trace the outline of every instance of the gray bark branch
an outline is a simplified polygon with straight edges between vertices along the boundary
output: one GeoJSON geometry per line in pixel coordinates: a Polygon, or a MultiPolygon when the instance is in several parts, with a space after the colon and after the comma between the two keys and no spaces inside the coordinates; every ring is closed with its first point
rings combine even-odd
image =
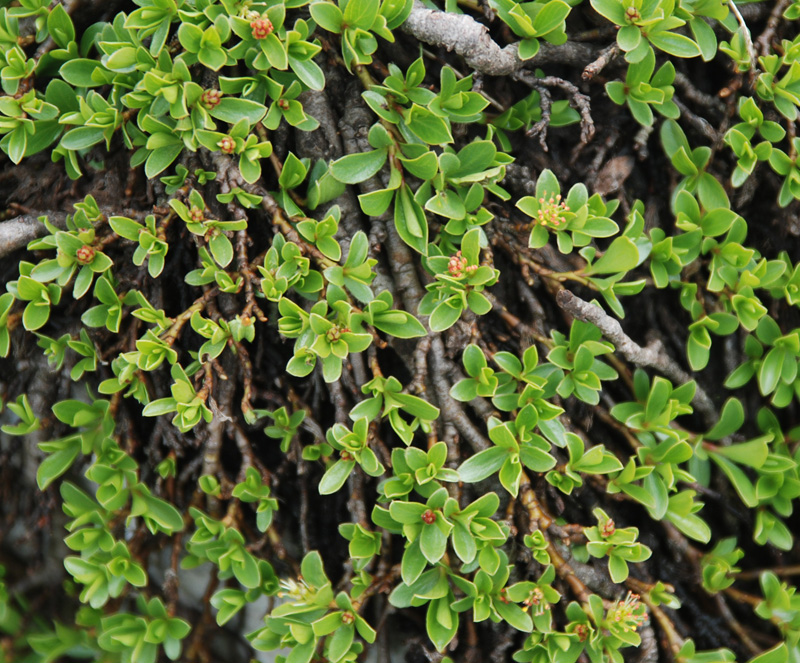
{"type": "MultiPolygon", "coordinates": [[[[638,366],[653,368],[678,384],[683,384],[693,379],[672,358],[667,355],[661,342],[657,340],[643,348],[630,338],[623,330],[619,321],[606,314],[603,309],[578,297],[568,290],[564,289],[559,291],[556,297],[557,304],[564,310],[577,319],[594,324],[627,360],[638,366]]],[[[708,427],[713,426],[717,418],[715,408],[712,401],[703,389],[697,384],[693,402],[708,427]]]]}
{"type": "Polygon", "coordinates": [[[501,47],[490,37],[488,28],[466,14],[452,14],[437,10],[431,10],[416,1],[410,15],[402,27],[405,32],[430,45],[441,46],[462,56],[470,68],[483,74],[495,76],[505,76],[520,70],[523,66],[532,67],[552,63],[585,65],[597,59],[597,50],[588,45],[579,43],[567,43],[558,47],[542,41],[537,56],[527,60],[519,59],[517,43],[501,47]]]}
{"type": "Polygon", "coordinates": [[[45,235],[49,232],[44,224],[38,220],[38,216],[47,216],[50,222],[61,229],[65,226],[66,214],[59,211],[45,211],[38,215],[26,214],[10,219],[0,223],[0,258],[3,258],[15,251],[26,247],[28,243],[45,235]]]}

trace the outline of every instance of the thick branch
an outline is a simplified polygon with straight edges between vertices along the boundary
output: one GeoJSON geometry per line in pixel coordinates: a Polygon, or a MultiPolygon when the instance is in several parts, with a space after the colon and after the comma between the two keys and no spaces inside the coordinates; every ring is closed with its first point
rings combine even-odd
{"type": "Polygon", "coordinates": [[[465,14],[451,14],[436,10],[427,9],[420,3],[416,2],[402,29],[427,44],[441,46],[462,56],[471,68],[485,74],[499,76],[507,75],[523,67],[523,61],[519,58],[517,44],[511,44],[502,48],[489,36],[487,27],[477,22],[471,17],[465,14]]]}
{"type": "Polygon", "coordinates": [[[455,14],[429,9],[417,1],[401,29],[427,44],[443,47],[462,56],[470,68],[487,75],[498,76],[508,75],[526,66],[530,67],[553,63],[585,65],[596,58],[596,50],[585,44],[569,42],[555,47],[543,41],[536,56],[526,61],[519,59],[517,43],[501,47],[489,36],[487,27],[465,14],[455,14]]]}
{"type": "MultiPolygon", "coordinates": [[[[578,297],[568,290],[564,289],[558,292],[556,300],[560,307],[577,319],[594,324],[627,360],[637,365],[654,368],[675,382],[682,384],[693,379],[674,360],[667,355],[660,341],[655,341],[643,348],[625,334],[619,322],[607,314],[598,306],[585,301],[578,297]]],[[[698,384],[693,402],[707,425],[712,426],[717,419],[713,402],[698,384]]]]}
{"type": "Polygon", "coordinates": [[[41,215],[25,214],[0,223],[0,259],[15,251],[26,247],[29,242],[46,235],[48,231],[44,224],[38,220],[38,216],[47,216],[51,223],[60,228],[65,226],[66,213],[56,211],[45,211],[41,215]]]}

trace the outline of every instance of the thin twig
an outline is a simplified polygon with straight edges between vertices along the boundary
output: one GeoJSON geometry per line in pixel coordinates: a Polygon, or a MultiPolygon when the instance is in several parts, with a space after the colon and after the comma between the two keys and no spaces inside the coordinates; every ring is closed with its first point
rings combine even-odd
{"type": "Polygon", "coordinates": [[[687,100],[693,103],[704,107],[719,113],[724,112],[724,105],[717,96],[707,94],[698,89],[691,80],[690,78],[680,71],[676,71],[674,82],[675,87],[679,89],[687,100]]]}
{"type": "Polygon", "coordinates": [[[539,142],[542,148],[545,152],[549,151],[546,142],[548,129],[551,119],[552,98],[548,89],[542,86],[539,90],[541,114],[541,119],[532,126],[526,133],[527,136],[533,138],[538,136],[539,142]]]}
{"type": "Polygon", "coordinates": [[[738,621],[728,606],[724,595],[719,593],[714,596],[718,607],[723,618],[731,629],[735,632],[741,641],[753,656],[761,653],[761,648],[756,644],[738,621]]]}
{"type": "Polygon", "coordinates": [[[585,81],[590,81],[602,71],[619,53],[619,48],[616,41],[602,51],[596,59],[584,68],[581,78],[585,81]]]}
{"type": "Polygon", "coordinates": [[[532,72],[520,71],[513,74],[513,78],[521,81],[543,93],[545,88],[558,87],[567,94],[570,105],[581,114],[581,143],[587,143],[593,138],[595,131],[594,121],[591,115],[590,98],[586,95],[582,94],[578,88],[570,82],[556,76],[536,77],[532,72]]]}
{"type": "Polygon", "coordinates": [[[773,8],[769,18],[765,29],[759,37],[756,42],[758,49],[762,56],[767,56],[770,52],[771,46],[771,42],[784,11],[790,3],[790,0],[779,0],[773,8]]]}
{"type": "Polygon", "coordinates": [[[674,102],[680,110],[681,118],[685,119],[690,125],[709,139],[712,143],[716,143],[719,139],[719,135],[716,129],[705,119],[689,110],[678,98],[673,98],[674,102]]]}

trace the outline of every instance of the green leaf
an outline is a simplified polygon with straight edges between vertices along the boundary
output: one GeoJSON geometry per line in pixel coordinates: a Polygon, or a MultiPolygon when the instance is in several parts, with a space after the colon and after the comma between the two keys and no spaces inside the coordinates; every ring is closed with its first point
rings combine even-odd
{"type": "Polygon", "coordinates": [[[351,624],[343,625],[335,631],[328,641],[328,657],[331,663],[336,663],[347,653],[351,646],[354,638],[354,626],[351,624]]]}
{"type": "Polygon", "coordinates": [[[622,273],[627,272],[636,267],[639,261],[639,253],[637,248],[631,239],[625,236],[615,238],[603,256],[585,270],[585,274],[601,274],[622,273]]]}
{"type": "Polygon", "coordinates": [[[309,9],[312,17],[318,25],[329,32],[340,33],[342,29],[343,15],[338,6],[332,3],[323,1],[312,3],[309,9]]]}
{"type": "Polygon", "coordinates": [[[102,128],[94,127],[76,127],[67,132],[61,139],[60,145],[66,149],[75,150],[80,150],[85,149],[102,141],[104,137],[102,128]]]}
{"type": "Polygon", "coordinates": [[[591,4],[595,11],[617,25],[622,26],[627,23],[624,5],[618,0],[591,0],[591,4]]]}
{"type": "MultiPolygon", "coordinates": [[[[636,25],[628,25],[621,27],[617,34],[617,42],[620,48],[624,51],[631,51],[638,47],[641,41],[641,31],[636,25]]],[[[629,64],[629,75],[638,67],[641,63],[629,64]]],[[[623,103],[617,102],[614,103],[623,103]]]]}
{"type": "Polygon", "coordinates": [[[51,9],[47,18],[47,25],[48,31],[56,44],[63,49],[68,48],[70,42],[75,41],[75,30],[71,19],[69,15],[61,4],[57,4],[51,9]]]}
{"type": "Polygon", "coordinates": [[[420,541],[417,539],[406,548],[401,561],[401,578],[407,585],[411,585],[417,580],[427,564],[426,559],[420,549],[420,541]]]}
{"type": "Polygon", "coordinates": [[[417,203],[407,184],[403,184],[398,190],[395,198],[394,209],[394,222],[398,233],[403,241],[418,252],[424,255],[427,253],[428,235],[428,224],[421,206],[417,203]]]}
{"type": "Polygon", "coordinates": [[[695,57],[701,55],[700,47],[688,37],[680,34],[666,31],[656,31],[648,34],[648,40],[655,46],[665,52],[678,57],[687,58],[695,57]]]}
{"type": "Polygon", "coordinates": [[[148,494],[145,498],[147,505],[147,511],[145,515],[158,523],[165,532],[169,534],[183,530],[183,518],[180,512],[171,504],[157,497],[148,494]]]}
{"type": "Polygon", "coordinates": [[[735,398],[729,398],[725,403],[719,419],[712,429],[704,437],[710,440],[718,440],[733,434],[741,427],[744,422],[744,409],[740,401],[735,398]]]}
{"type": "Polygon", "coordinates": [[[422,141],[429,144],[434,145],[448,144],[453,142],[453,137],[448,122],[443,118],[433,113],[429,110],[415,103],[407,114],[406,121],[409,130],[422,141]]]}
{"type": "Polygon", "coordinates": [[[350,28],[354,27],[366,30],[370,30],[378,14],[380,3],[378,0],[348,0],[343,14],[344,23],[350,28]]]}
{"type": "Polygon", "coordinates": [[[698,17],[694,17],[689,23],[692,34],[701,52],[701,55],[704,61],[709,61],[713,59],[716,54],[717,48],[717,39],[714,31],[704,18],[698,17]]]}
{"type": "Polygon", "coordinates": [[[62,64],[59,70],[59,75],[68,83],[76,87],[95,87],[103,84],[103,79],[97,80],[93,77],[94,72],[103,67],[98,60],[79,59],[72,59],[62,64]]]}
{"type": "Polygon", "coordinates": [[[726,475],[744,503],[750,508],[756,508],[758,501],[754,486],[745,473],[736,465],[727,459],[719,456],[715,453],[709,455],[718,465],[726,475]]]}
{"type": "Polygon", "coordinates": [[[304,556],[301,565],[301,573],[303,578],[313,587],[319,588],[325,586],[329,581],[325,573],[321,557],[319,551],[311,551],[304,556]]]}
{"type": "Polygon", "coordinates": [[[474,538],[466,526],[457,520],[454,524],[454,528],[451,535],[454,550],[463,563],[470,563],[474,559],[477,553],[477,547],[474,538]]]}
{"type": "Polygon", "coordinates": [[[339,490],[344,484],[349,477],[355,466],[355,461],[338,460],[326,471],[321,480],[319,486],[319,492],[323,495],[331,494],[339,490]]]}
{"type": "Polygon", "coordinates": [[[373,325],[378,329],[392,336],[405,339],[410,338],[420,337],[425,335],[425,329],[421,322],[411,314],[404,311],[394,310],[372,316],[373,317],[373,325]]]}
{"type": "Polygon", "coordinates": [[[568,4],[560,0],[549,0],[536,15],[533,21],[533,26],[536,32],[535,36],[540,37],[546,35],[559,27],[565,20],[569,14],[571,9],[568,4]]]}
{"type": "Polygon", "coordinates": [[[458,630],[459,621],[457,613],[451,609],[450,604],[453,600],[451,592],[450,596],[432,600],[429,604],[426,619],[427,635],[438,651],[442,652],[455,636],[458,630]]]}
{"type": "Polygon", "coordinates": [[[621,557],[617,555],[611,555],[608,560],[608,568],[613,582],[618,583],[622,583],[627,579],[629,572],[627,562],[621,557]]]}
{"type": "Polygon", "coordinates": [[[371,177],[377,173],[386,161],[387,155],[386,149],[379,149],[344,156],[330,164],[330,171],[334,178],[345,184],[357,184],[371,177]]]}
{"type": "Polygon", "coordinates": [[[371,192],[359,195],[358,197],[361,209],[367,216],[378,217],[385,213],[394,198],[395,190],[391,189],[380,189],[371,192]]]}
{"type": "Polygon", "coordinates": [[[758,469],[762,467],[766,461],[769,454],[769,446],[772,436],[770,434],[745,442],[741,442],[726,446],[718,446],[713,449],[713,454],[724,457],[736,463],[758,469]]]}
{"type": "Polygon", "coordinates": [[[209,110],[209,114],[214,118],[230,124],[235,124],[241,119],[245,118],[250,126],[254,125],[262,119],[266,114],[266,107],[262,104],[247,99],[230,97],[223,97],[218,104],[209,110]]]}
{"type": "MultiPolygon", "coordinates": [[[[446,550],[447,537],[435,523],[423,526],[419,541],[420,541],[420,550],[428,561],[433,565],[440,560],[444,554],[446,550]]],[[[441,518],[441,514],[437,514],[437,518],[441,518]]]]}
{"type": "Polygon", "coordinates": [[[514,603],[498,600],[500,601],[493,601],[493,605],[501,617],[510,625],[517,630],[528,633],[533,630],[533,622],[530,615],[514,603]]]}
{"type": "Polygon", "coordinates": [[[463,219],[466,215],[466,209],[462,200],[455,192],[449,190],[445,190],[436,194],[425,203],[425,209],[447,218],[454,219],[463,219]]]}
{"type": "Polygon", "coordinates": [[[155,149],[148,158],[145,164],[145,172],[148,178],[153,178],[162,172],[173,163],[183,150],[183,143],[179,144],[169,145],[155,149]]]}
{"type": "Polygon", "coordinates": [[[459,467],[458,472],[461,480],[467,483],[473,483],[486,479],[500,469],[508,455],[507,449],[500,447],[493,447],[479,452],[468,459],[459,467]]]}
{"type": "Polygon", "coordinates": [[[61,444],[62,448],[49,454],[40,464],[36,474],[37,482],[40,490],[44,490],[56,479],[66,472],[75,460],[80,452],[81,448],[80,437],[66,438],[61,444]]]}
{"type": "Polygon", "coordinates": [[[36,331],[46,324],[50,315],[50,307],[39,303],[31,302],[26,307],[23,312],[23,325],[27,331],[36,331]]]}
{"type": "Polygon", "coordinates": [[[436,332],[440,332],[450,328],[460,317],[463,309],[461,307],[460,302],[453,303],[448,299],[436,306],[429,319],[429,323],[432,331],[436,332]]]}
{"type": "Polygon", "coordinates": [[[785,642],[781,642],[781,643],[770,649],[751,659],[748,663],[786,663],[789,659],[789,651],[785,642]]]}

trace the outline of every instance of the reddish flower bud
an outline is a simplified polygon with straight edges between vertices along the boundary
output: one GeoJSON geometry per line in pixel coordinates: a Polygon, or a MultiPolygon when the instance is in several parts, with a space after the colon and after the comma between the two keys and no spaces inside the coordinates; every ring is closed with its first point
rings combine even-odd
{"type": "Polygon", "coordinates": [[[219,104],[222,97],[222,93],[220,90],[212,89],[205,89],[201,96],[201,101],[202,105],[208,109],[213,108],[219,104]]]}
{"type": "Polygon", "coordinates": [[[96,252],[94,248],[88,245],[84,245],[76,251],[76,260],[79,264],[83,265],[87,265],[91,263],[94,259],[96,252]]]}
{"type": "Polygon", "coordinates": [[[217,144],[221,151],[225,154],[234,154],[236,145],[233,138],[229,136],[224,136],[217,144]]]}
{"type": "Polygon", "coordinates": [[[448,264],[448,270],[451,276],[455,278],[460,278],[463,274],[465,269],[469,271],[466,258],[462,257],[461,251],[457,251],[456,255],[450,257],[448,264]]]}
{"type": "Polygon", "coordinates": [[[625,13],[627,19],[631,22],[635,22],[641,18],[641,14],[636,8],[631,6],[631,7],[626,8],[625,13]]]}
{"type": "Polygon", "coordinates": [[[264,39],[272,33],[274,28],[271,22],[268,18],[259,18],[252,21],[250,25],[252,31],[252,35],[256,40],[264,39]]]}
{"type": "Polygon", "coordinates": [[[421,517],[424,523],[429,525],[434,523],[436,520],[436,514],[432,509],[427,509],[422,515],[421,517]]]}
{"type": "Polygon", "coordinates": [[[205,218],[203,210],[202,210],[195,206],[192,206],[189,213],[190,218],[193,222],[197,223],[201,223],[205,218]]]}

